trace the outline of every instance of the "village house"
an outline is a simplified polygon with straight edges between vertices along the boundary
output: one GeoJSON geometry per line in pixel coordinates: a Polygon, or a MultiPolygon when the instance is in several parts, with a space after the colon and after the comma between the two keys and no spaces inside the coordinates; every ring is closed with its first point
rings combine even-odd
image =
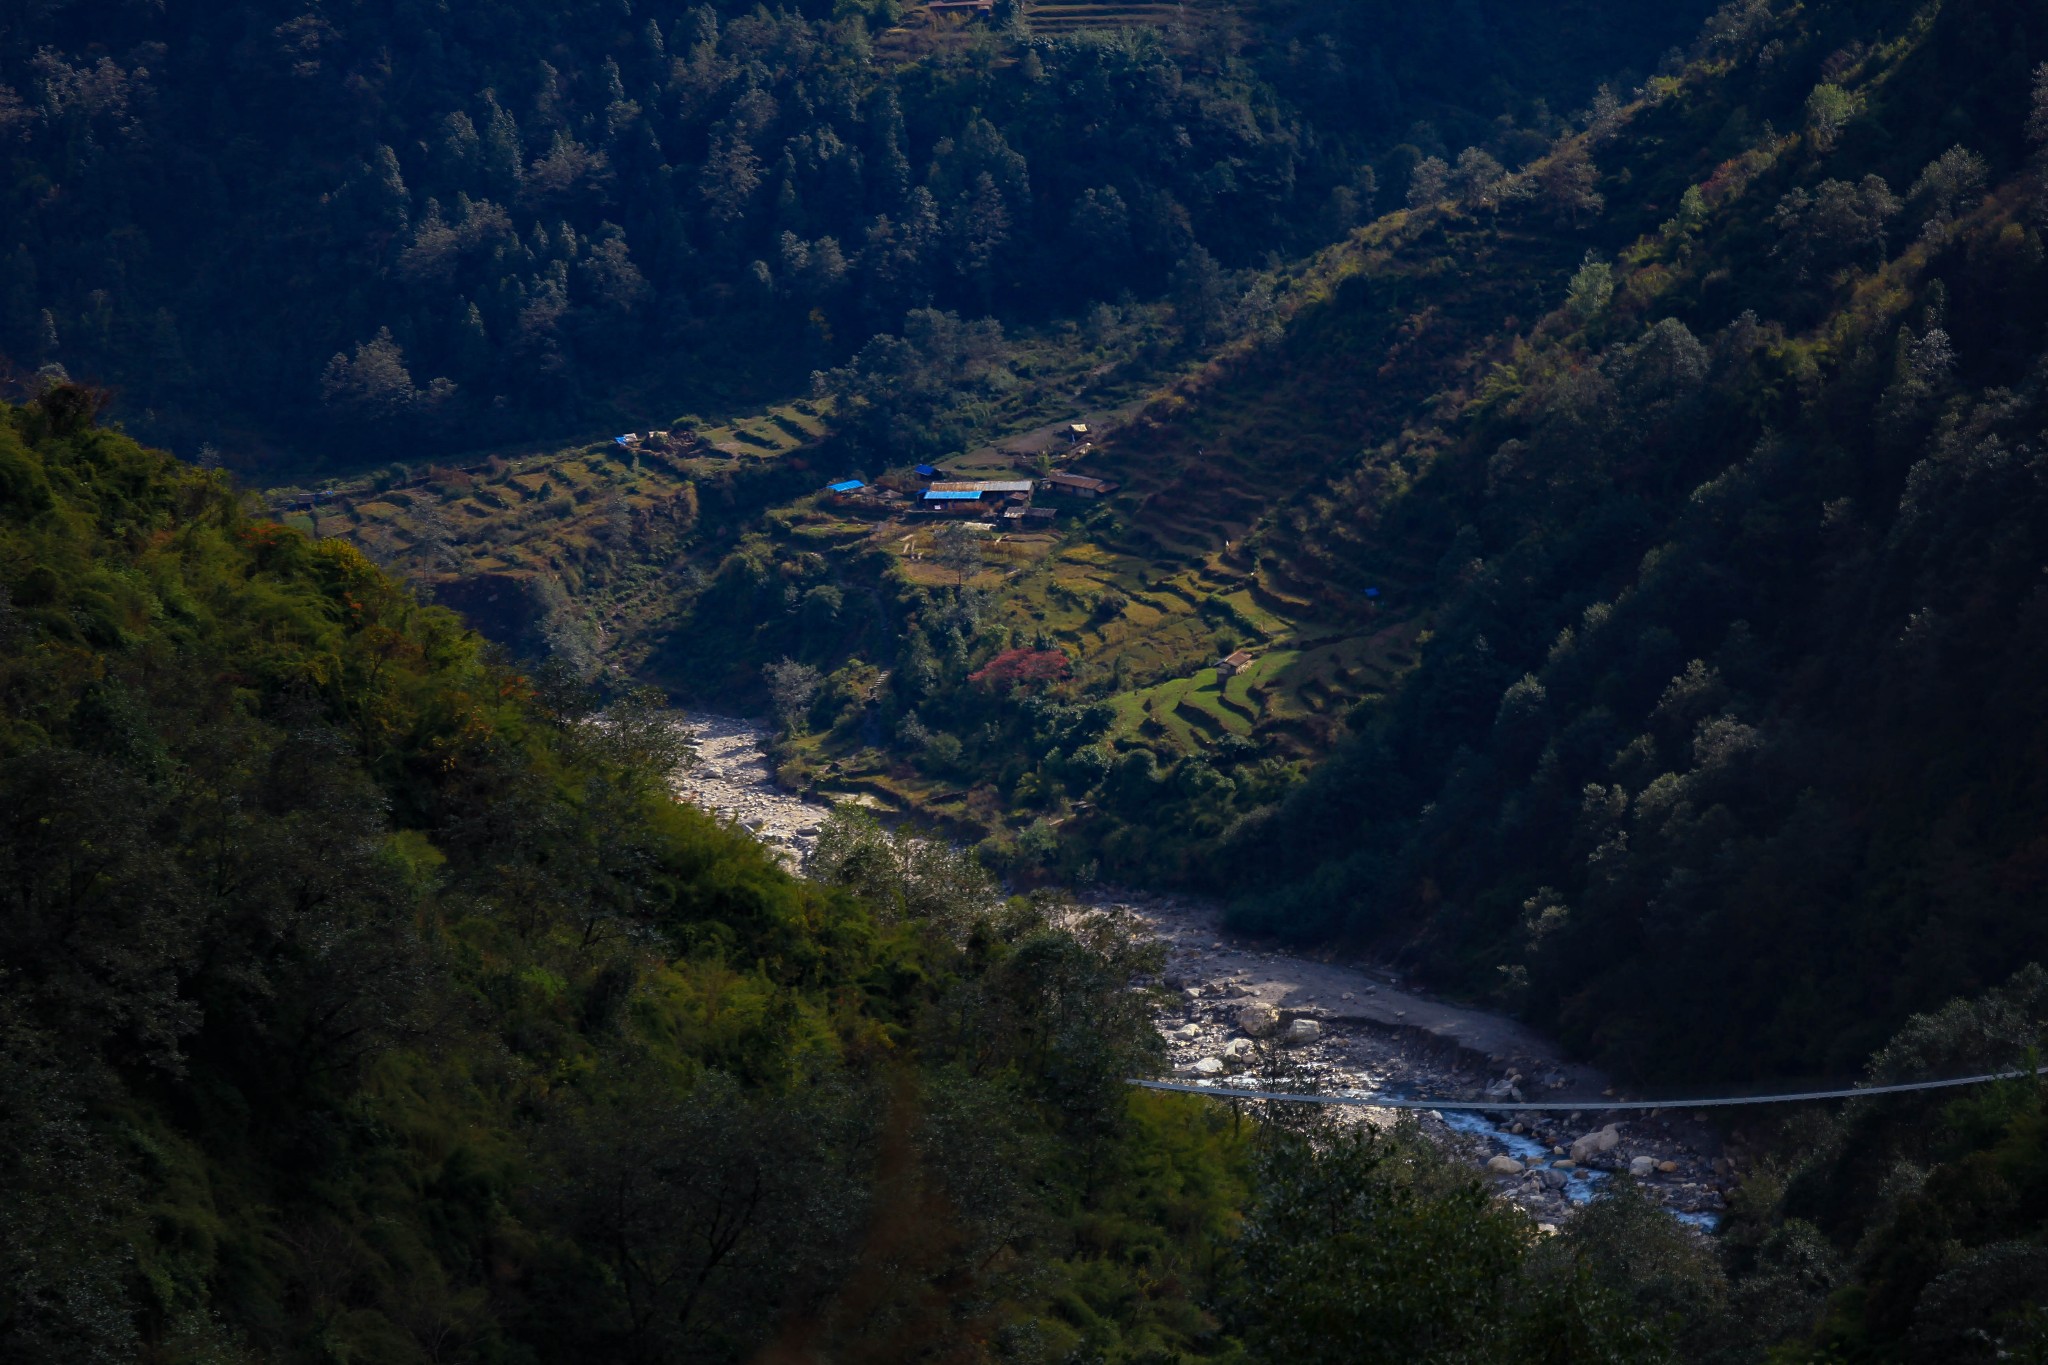
{"type": "Polygon", "coordinates": [[[940,481],[929,484],[919,499],[921,510],[940,515],[994,513],[1005,505],[1028,505],[1034,486],[1031,480],[1003,481],[940,481]]]}
{"type": "Polygon", "coordinates": [[[1070,473],[1056,472],[1045,477],[1041,482],[1041,487],[1050,492],[1089,498],[1101,497],[1115,492],[1121,487],[1118,483],[1070,473]]]}
{"type": "Polygon", "coordinates": [[[1216,668],[1219,682],[1227,681],[1242,672],[1254,662],[1254,655],[1247,650],[1239,649],[1218,662],[1216,668]]]}

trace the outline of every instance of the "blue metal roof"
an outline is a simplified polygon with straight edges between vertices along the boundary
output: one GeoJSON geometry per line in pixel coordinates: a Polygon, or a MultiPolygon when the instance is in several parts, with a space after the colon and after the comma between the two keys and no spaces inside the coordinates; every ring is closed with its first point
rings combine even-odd
{"type": "Polygon", "coordinates": [[[915,473],[921,477],[930,478],[936,477],[938,470],[934,466],[927,464],[920,464],[915,467],[915,473]]]}
{"type": "Polygon", "coordinates": [[[613,437],[614,442],[623,446],[629,445],[629,437],[622,435],[613,437]]]}
{"type": "Polygon", "coordinates": [[[865,486],[862,481],[855,479],[850,479],[834,483],[828,486],[828,490],[837,493],[844,493],[857,490],[865,486]]]}
{"type": "Polygon", "coordinates": [[[922,496],[925,501],[979,501],[981,496],[978,492],[947,490],[927,490],[922,496]]]}

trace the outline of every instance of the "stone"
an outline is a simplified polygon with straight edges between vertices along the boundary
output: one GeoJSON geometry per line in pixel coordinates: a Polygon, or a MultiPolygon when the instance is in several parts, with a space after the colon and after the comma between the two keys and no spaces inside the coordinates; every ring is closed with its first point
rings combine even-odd
{"type": "Polygon", "coordinates": [[[1310,1019],[1296,1019],[1289,1024],[1282,1038],[1286,1044],[1296,1046],[1314,1043],[1321,1037],[1321,1026],[1318,1021],[1310,1019]]]}
{"type": "Polygon", "coordinates": [[[1572,1142],[1569,1154],[1575,1163],[1583,1163],[1595,1155],[1606,1153],[1619,1145],[1619,1135],[1616,1125],[1610,1124],[1596,1132],[1583,1135],[1572,1142]]]}
{"type": "Polygon", "coordinates": [[[1202,1032],[1200,1025],[1190,1023],[1184,1025],[1176,1031],[1180,1038],[1191,1041],[1200,1037],[1202,1032]]]}
{"type": "Polygon", "coordinates": [[[1678,1163],[1673,1160],[1665,1160],[1657,1163],[1656,1169],[1661,1173],[1668,1174],[1676,1173],[1679,1168],[1678,1163]]]}
{"type": "Polygon", "coordinates": [[[1494,1156],[1485,1166],[1489,1173],[1497,1175],[1517,1175],[1523,1173],[1525,1168],[1522,1162],[1511,1156],[1504,1154],[1494,1156]]]}
{"type": "Polygon", "coordinates": [[[1241,1008],[1236,1015],[1236,1026],[1246,1035],[1253,1038],[1269,1037],[1279,1026],[1279,1013],[1270,1005],[1256,1001],[1241,1008]]]}
{"type": "Polygon", "coordinates": [[[1226,1068],[1225,1064],[1220,1057],[1211,1056],[1199,1059],[1194,1065],[1193,1069],[1197,1074],[1205,1076],[1214,1076],[1222,1074],[1226,1068]]]}
{"type": "Polygon", "coordinates": [[[1561,1171],[1570,1171],[1576,1169],[1577,1163],[1568,1158],[1555,1161],[1550,1169],[1561,1171]]]}
{"type": "Polygon", "coordinates": [[[1254,1059],[1257,1054],[1256,1046],[1250,1038],[1235,1038],[1226,1043],[1222,1050],[1222,1055],[1226,1063],[1245,1064],[1254,1059]]]}
{"type": "Polygon", "coordinates": [[[1569,1177],[1567,1172],[1553,1168],[1544,1170],[1539,1173],[1539,1177],[1546,1188],[1552,1190],[1561,1190],[1568,1183],[1569,1177]]]}
{"type": "Polygon", "coordinates": [[[1651,1156],[1635,1156],[1631,1159],[1629,1169],[1630,1175],[1637,1178],[1644,1178],[1652,1174],[1657,1168],[1657,1159],[1651,1156]]]}

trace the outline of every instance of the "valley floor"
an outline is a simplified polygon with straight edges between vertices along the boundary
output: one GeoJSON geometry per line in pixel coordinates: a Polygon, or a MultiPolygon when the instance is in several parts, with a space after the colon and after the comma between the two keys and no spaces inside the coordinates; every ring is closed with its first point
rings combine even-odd
{"type": "MultiPolygon", "coordinates": [[[[1334,1094],[1386,1094],[1453,1099],[1612,1095],[1605,1076],[1567,1059],[1550,1042],[1513,1019],[1431,998],[1367,964],[1320,960],[1277,950],[1224,931],[1220,907],[1190,898],[1098,889],[1081,893],[1085,905],[1132,912],[1170,947],[1165,983],[1180,994],[1158,1018],[1177,1079],[1232,1088],[1280,1082],[1334,1094]]],[[[1592,1107],[1501,1124],[1481,1114],[1422,1111],[1424,1131],[1490,1175],[1500,1194],[1552,1225],[1594,1194],[1599,1183],[1649,1157],[1656,1167],[1638,1178],[1652,1194],[1688,1221],[1707,1228],[1716,1222],[1731,1175],[1712,1125],[1691,1116],[1608,1116],[1592,1107]],[[1610,1125],[1617,1141],[1575,1163],[1568,1154],[1575,1139],[1610,1125]]],[[[699,759],[676,783],[679,797],[741,825],[796,866],[809,856],[830,806],[778,785],[765,750],[767,731],[752,721],[687,712],[678,715],[695,737],[699,759]]],[[[1344,1110],[1377,1122],[1393,1121],[1395,1110],[1344,1110]]]]}

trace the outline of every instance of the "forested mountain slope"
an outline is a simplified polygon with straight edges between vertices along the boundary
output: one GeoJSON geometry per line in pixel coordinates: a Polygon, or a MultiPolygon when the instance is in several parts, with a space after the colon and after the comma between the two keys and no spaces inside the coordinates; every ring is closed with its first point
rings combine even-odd
{"type": "Polygon", "coordinates": [[[0,413],[0,1178],[0,1355],[18,1361],[674,1361],[746,1359],[778,1336],[851,1359],[910,1359],[1007,1333],[1030,1345],[1009,1358],[1158,1341],[1225,1351],[1215,1318],[1178,1286],[1132,1301],[1132,1286],[1214,1257],[1244,1189],[1244,1150],[1222,1115],[1126,1100],[1121,1078],[1156,1047],[1144,996],[1129,987],[1150,960],[1124,932],[1001,901],[969,862],[938,854],[892,877],[873,829],[851,826],[840,840],[859,876],[797,881],[755,842],[668,795],[679,742],[667,714],[627,703],[596,719],[576,695],[507,670],[450,613],[420,606],[351,547],[248,518],[225,481],[93,426],[96,395],[65,385],[0,413]],[[1099,1227],[1073,1259],[1075,1219],[1099,1227]]]}
{"type": "Polygon", "coordinates": [[[1002,32],[979,24],[969,45],[905,63],[878,53],[873,37],[903,14],[898,4],[578,3],[449,7],[380,0],[94,5],[58,0],[0,16],[0,153],[9,228],[0,237],[0,352],[25,370],[52,363],[118,388],[121,418],[194,453],[207,442],[244,470],[304,469],[312,455],[351,465],[533,441],[543,433],[662,424],[673,414],[785,397],[914,308],[936,306],[1037,324],[1130,294],[1150,297],[1190,257],[1236,266],[1311,247],[1372,216],[1376,167],[1400,182],[1416,159],[1503,130],[1530,147],[1617,68],[1648,68],[1705,6],[1673,6],[1649,24],[1622,2],[1458,5],[1447,23],[1406,5],[1212,5],[1214,23],[1164,29],[1076,26],[1033,38],[1026,5],[1002,32]]]}
{"type": "Polygon", "coordinates": [[[1804,7],[1665,86],[1598,155],[1613,217],[1642,234],[1578,274],[1568,299],[1433,420],[1386,442],[1301,531],[1350,564],[1438,556],[1431,638],[1413,675],[1351,721],[1357,735],[1279,808],[1246,824],[1216,864],[1241,890],[1244,923],[1374,942],[1442,976],[1511,1001],[1623,1070],[1643,1077],[1789,1076],[1845,1069],[1910,1009],[1987,984],[2048,949],[2041,895],[2040,583],[2048,525],[2036,451],[2042,432],[2042,85],[2031,74],[2048,38],[2025,5],[1947,3],[1923,8],[1804,7]]]}

